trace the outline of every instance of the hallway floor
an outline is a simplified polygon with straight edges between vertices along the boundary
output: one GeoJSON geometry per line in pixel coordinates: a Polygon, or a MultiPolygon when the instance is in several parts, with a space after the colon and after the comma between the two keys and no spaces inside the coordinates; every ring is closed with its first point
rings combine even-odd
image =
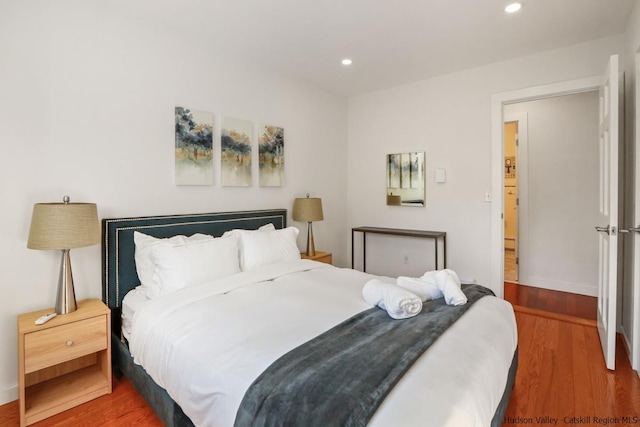
{"type": "Polygon", "coordinates": [[[504,253],[504,298],[514,305],[556,314],[570,316],[588,320],[596,321],[597,317],[597,298],[588,296],[528,286],[519,283],[517,279],[516,259],[514,250],[505,250],[504,253]]]}
{"type": "Polygon", "coordinates": [[[569,316],[595,322],[597,318],[597,298],[589,296],[533,287],[504,281],[504,298],[515,306],[524,307],[545,312],[557,314],[563,316],[569,316]]]}
{"type": "Polygon", "coordinates": [[[517,283],[517,276],[515,254],[515,250],[505,249],[504,254],[504,280],[507,282],[517,283]]]}

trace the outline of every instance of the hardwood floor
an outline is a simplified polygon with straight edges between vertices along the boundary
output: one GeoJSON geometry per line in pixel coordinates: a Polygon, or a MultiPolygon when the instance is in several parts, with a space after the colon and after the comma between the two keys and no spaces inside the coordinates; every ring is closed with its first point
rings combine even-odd
{"type": "MultiPolygon", "coordinates": [[[[118,379],[114,377],[113,382],[113,393],[99,398],[31,425],[37,427],[51,427],[100,426],[117,427],[139,426],[162,427],[163,425],[142,397],[126,378],[118,379]]],[[[0,427],[19,427],[19,411],[18,400],[0,407],[0,427]]]]}
{"type": "Polygon", "coordinates": [[[505,282],[504,296],[514,307],[518,329],[520,356],[515,386],[505,416],[504,425],[541,425],[544,416],[558,419],[558,425],[613,425],[617,426],[640,425],[640,377],[631,369],[622,338],[618,336],[616,346],[616,371],[607,371],[601,348],[596,324],[597,308],[597,298],[505,282]],[[621,417],[631,417],[631,421],[626,421],[621,417]]]}
{"type": "Polygon", "coordinates": [[[535,418],[547,416],[560,419],[556,425],[610,425],[621,426],[640,425],[640,422],[624,422],[623,417],[640,417],[640,378],[631,368],[621,340],[616,343],[616,371],[610,371],[606,369],[596,327],[553,319],[516,311],[519,336],[519,366],[515,384],[504,419],[504,426],[544,425],[535,418]],[[602,417],[603,421],[599,422],[594,417],[602,417]]]}
{"type": "Polygon", "coordinates": [[[545,289],[506,282],[504,284],[504,298],[515,306],[525,307],[566,316],[571,316],[595,322],[597,313],[597,298],[589,296],[575,294],[545,289]]]}
{"type": "MultiPolygon", "coordinates": [[[[505,286],[505,297],[515,305],[519,336],[519,366],[515,384],[504,419],[504,426],[552,425],[549,418],[545,424],[540,417],[553,417],[559,419],[556,425],[613,426],[640,425],[640,418],[637,423],[625,422],[622,417],[640,417],[640,379],[630,367],[627,355],[620,338],[616,347],[616,371],[608,371],[605,366],[594,321],[586,317],[594,315],[590,300],[586,304],[570,295],[558,295],[551,291],[517,285],[515,290],[505,286]],[[546,312],[542,310],[554,310],[558,313],[546,312]]],[[[113,393],[57,415],[33,425],[37,427],[50,426],[163,426],[143,399],[126,379],[114,379],[113,393]]],[[[18,401],[0,406],[0,427],[19,426],[18,401]]]]}
{"type": "Polygon", "coordinates": [[[515,250],[507,249],[505,247],[504,254],[504,280],[510,282],[518,282],[518,273],[516,269],[516,263],[515,250]]]}

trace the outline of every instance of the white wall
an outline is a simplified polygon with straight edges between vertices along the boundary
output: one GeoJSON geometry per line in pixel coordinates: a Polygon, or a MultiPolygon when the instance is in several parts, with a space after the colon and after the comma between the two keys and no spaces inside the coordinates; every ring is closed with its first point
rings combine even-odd
{"type": "MultiPolygon", "coordinates": [[[[620,36],[493,64],[350,98],[349,113],[348,223],[352,226],[369,225],[447,231],[448,265],[463,277],[476,279],[480,284],[490,284],[490,204],[484,201],[485,192],[491,189],[491,95],[498,93],[602,74],[609,56],[621,51],[624,39],[620,36]],[[426,208],[409,208],[385,206],[384,155],[403,151],[426,151],[426,208]],[[447,183],[439,184],[434,182],[435,168],[446,168],[447,183]]],[[[398,261],[393,255],[404,250],[400,243],[389,242],[387,262],[391,264],[398,261]]],[[[382,270],[396,271],[397,266],[390,265],[382,270]]]]}
{"type": "MultiPolygon", "coordinates": [[[[2,2],[0,17],[0,145],[0,200],[2,205],[0,227],[0,280],[3,292],[0,307],[0,404],[17,398],[17,314],[53,306],[60,259],[55,251],[35,251],[25,248],[33,203],[60,200],[66,193],[75,201],[95,201],[101,217],[205,212],[273,208],[291,208],[293,199],[308,192],[323,199],[325,221],[314,224],[317,249],[333,252],[336,264],[346,264],[346,173],[347,99],[335,96],[308,85],[231,58],[215,46],[171,30],[161,22],[156,25],[114,14],[103,2],[65,1],[2,2]],[[183,106],[215,113],[218,136],[221,114],[285,127],[286,186],[279,188],[258,188],[255,167],[253,188],[221,188],[218,164],[214,186],[182,187],[174,186],[174,106],[183,106]]],[[[78,299],[101,296],[100,246],[72,250],[72,262],[78,299]]],[[[302,229],[299,245],[304,248],[306,224],[292,223],[302,229]]]]}
{"type": "Polygon", "coordinates": [[[598,276],[598,236],[593,227],[598,224],[599,181],[598,92],[589,92],[508,105],[504,107],[504,114],[527,113],[528,123],[527,151],[520,150],[518,160],[528,164],[528,182],[519,184],[527,186],[528,202],[520,204],[528,207],[527,212],[520,211],[520,221],[527,220],[528,238],[519,240],[521,267],[520,283],[528,285],[593,296],[597,296],[598,276]]]}

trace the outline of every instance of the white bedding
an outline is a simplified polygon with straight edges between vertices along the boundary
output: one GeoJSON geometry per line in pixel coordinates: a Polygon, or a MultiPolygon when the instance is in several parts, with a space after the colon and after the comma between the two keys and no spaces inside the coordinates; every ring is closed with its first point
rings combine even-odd
{"type": "Polygon", "coordinates": [[[134,316],[136,311],[150,299],[146,295],[146,291],[142,286],[138,286],[127,293],[123,299],[122,304],[122,312],[121,316],[122,334],[128,341],[130,338],[131,330],[134,316]]]}
{"type": "MultiPolygon", "coordinates": [[[[207,284],[187,288],[149,301],[136,308],[130,337],[130,349],[136,363],[141,364],[155,381],[165,389],[197,426],[232,426],[238,408],[246,390],[258,375],[283,354],[352,316],[369,308],[362,296],[363,285],[374,276],[354,270],[338,268],[308,260],[297,260],[233,275],[207,284]]],[[[517,343],[515,318],[510,304],[498,298],[486,297],[480,300],[432,345],[395,387],[370,421],[369,426],[488,426],[505,389],[507,374],[517,343]]]]}

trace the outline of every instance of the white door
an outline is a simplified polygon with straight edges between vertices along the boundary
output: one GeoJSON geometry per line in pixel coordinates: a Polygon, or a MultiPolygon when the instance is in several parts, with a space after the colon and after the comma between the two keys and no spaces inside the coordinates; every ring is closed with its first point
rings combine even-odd
{"type": "MultiPolygon", "coordinates": [[[[632,368],[640,375],[640,109],[636,107],[636,131],[635,164],[635,189],[634,224],[629,230],[633,240],[633,267],[632,302],[633,317],[631,322],[633,326],[632,334],[631,359],[632,368]]],[[[640,102],[640,85],[636,84],[636,106],[640,102]]],[[[640,52],[636,56],[636,70],[640,70],[640,52]]],[[[635,81],[639,81],[637,73],[635,81]]]]}
{"type": "Polygon", "coordinates": [[[615,369],[617,284],[618,204],[618,127],[619,113],[618,109],[619,93],[618,70],[618,55],[612,55],[604,77],[603,84],[600,88],[600,144],[600,223],[596,227],[599,237],[599,279],[597,320],[600,339],[607,368],[611,370],[615,369]]]}
{"type": "MultiPolygon", "coordinates": [[[[635,195],[634,218],[634,226],[629,229],[629,233],[633,233],[633,286],[632,297],[633,311],[633,320],[631,364],[633,369],[640,375],[640,143],[636,136],[635,179],[635,195]]],[[[637,132],[640,132],[640,128],[637,123],[637,132]]],[[[640,86],[636,88],[640,93],[640,86]]]]}
{"type": "MultiPolygon", "coordinates": [[[[632,304],[633,316],[632,323],[633,327],[632,334],[631,363],[632,367],[640,376],[640,145],[638,136],[636,136],[635,179],[635,195],[634,218],[634,226],[630,227],[628,231],[633,235],[633,265],[632,304]]],[[[640,127],[637,123],[637,131],[640,135],[640,127]]],[[[640,85],[636,89],[640,94],[640,85]]],[[[635,98],[640,100],[640,97],[635,98]]]]}

